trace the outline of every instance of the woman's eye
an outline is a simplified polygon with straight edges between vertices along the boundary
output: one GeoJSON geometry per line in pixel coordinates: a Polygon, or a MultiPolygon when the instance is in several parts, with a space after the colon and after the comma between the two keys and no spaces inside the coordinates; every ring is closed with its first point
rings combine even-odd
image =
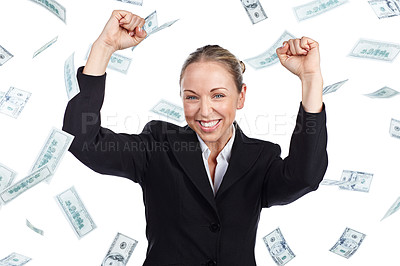
{"type": "Polygon", "coordinates": [[[197,98],[194,96],[186,96],[186,99],[193,100],[197,98]]]}
{"type": "Polygon", "coordinates": [[[225,96],[222,94],[217,94],[213,97],[217,98],[221,98],[225,96]]]}

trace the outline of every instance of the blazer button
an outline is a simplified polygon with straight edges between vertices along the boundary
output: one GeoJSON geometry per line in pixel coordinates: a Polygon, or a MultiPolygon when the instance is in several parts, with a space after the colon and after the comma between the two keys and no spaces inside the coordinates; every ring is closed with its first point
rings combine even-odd
{"type": "Polygon", "coordinates": [[[220,229],[220,225],[217,223],[211,223],[209,227],[210,231],[215,232],[219,231],[220,229]]]}
{"type": "Polygon", "coordinates": [[[217,265],[216,261],[210,259],[210,260],[207,261],[206,266],[216,266],[217,265]]]}

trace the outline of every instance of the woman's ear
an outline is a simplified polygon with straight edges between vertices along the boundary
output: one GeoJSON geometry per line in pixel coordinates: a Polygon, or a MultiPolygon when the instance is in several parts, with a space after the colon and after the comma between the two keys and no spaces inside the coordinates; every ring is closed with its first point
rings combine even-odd
{"type": "Polygon", "coordinates": [[[237,108],[238,110],[243,108],[245,99],[245,95],[246,93],[247,87],[245,83],[242,84],[241,93],[240,91],[237,104],[237,108]]]}

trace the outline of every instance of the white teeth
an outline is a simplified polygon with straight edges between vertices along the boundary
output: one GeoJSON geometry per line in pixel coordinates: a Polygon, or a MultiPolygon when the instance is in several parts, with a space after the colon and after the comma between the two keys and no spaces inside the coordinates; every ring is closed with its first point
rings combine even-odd
{"type": "Polygon", "coordinates": [[[212,127],[216,125],[219,121],[220,120],[215,120],[215,121],[206,123],[201,121],[200,120],[200,124],[204,127],[212,127]]]}

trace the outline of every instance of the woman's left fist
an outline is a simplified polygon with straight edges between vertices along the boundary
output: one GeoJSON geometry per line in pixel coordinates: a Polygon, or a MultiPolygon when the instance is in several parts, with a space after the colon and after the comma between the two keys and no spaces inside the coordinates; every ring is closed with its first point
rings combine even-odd
{"type": "Polygon", "coordinates": [[[320,63],[319,47],[319,43],[307,37],[303,37],[299,39],[291,39],[283,43],[282,47],[276,49],[276,52],[280,61],[283,66],[296,75],[303,81],[313,78],[317,76],[321,76],[320,63]]]}

